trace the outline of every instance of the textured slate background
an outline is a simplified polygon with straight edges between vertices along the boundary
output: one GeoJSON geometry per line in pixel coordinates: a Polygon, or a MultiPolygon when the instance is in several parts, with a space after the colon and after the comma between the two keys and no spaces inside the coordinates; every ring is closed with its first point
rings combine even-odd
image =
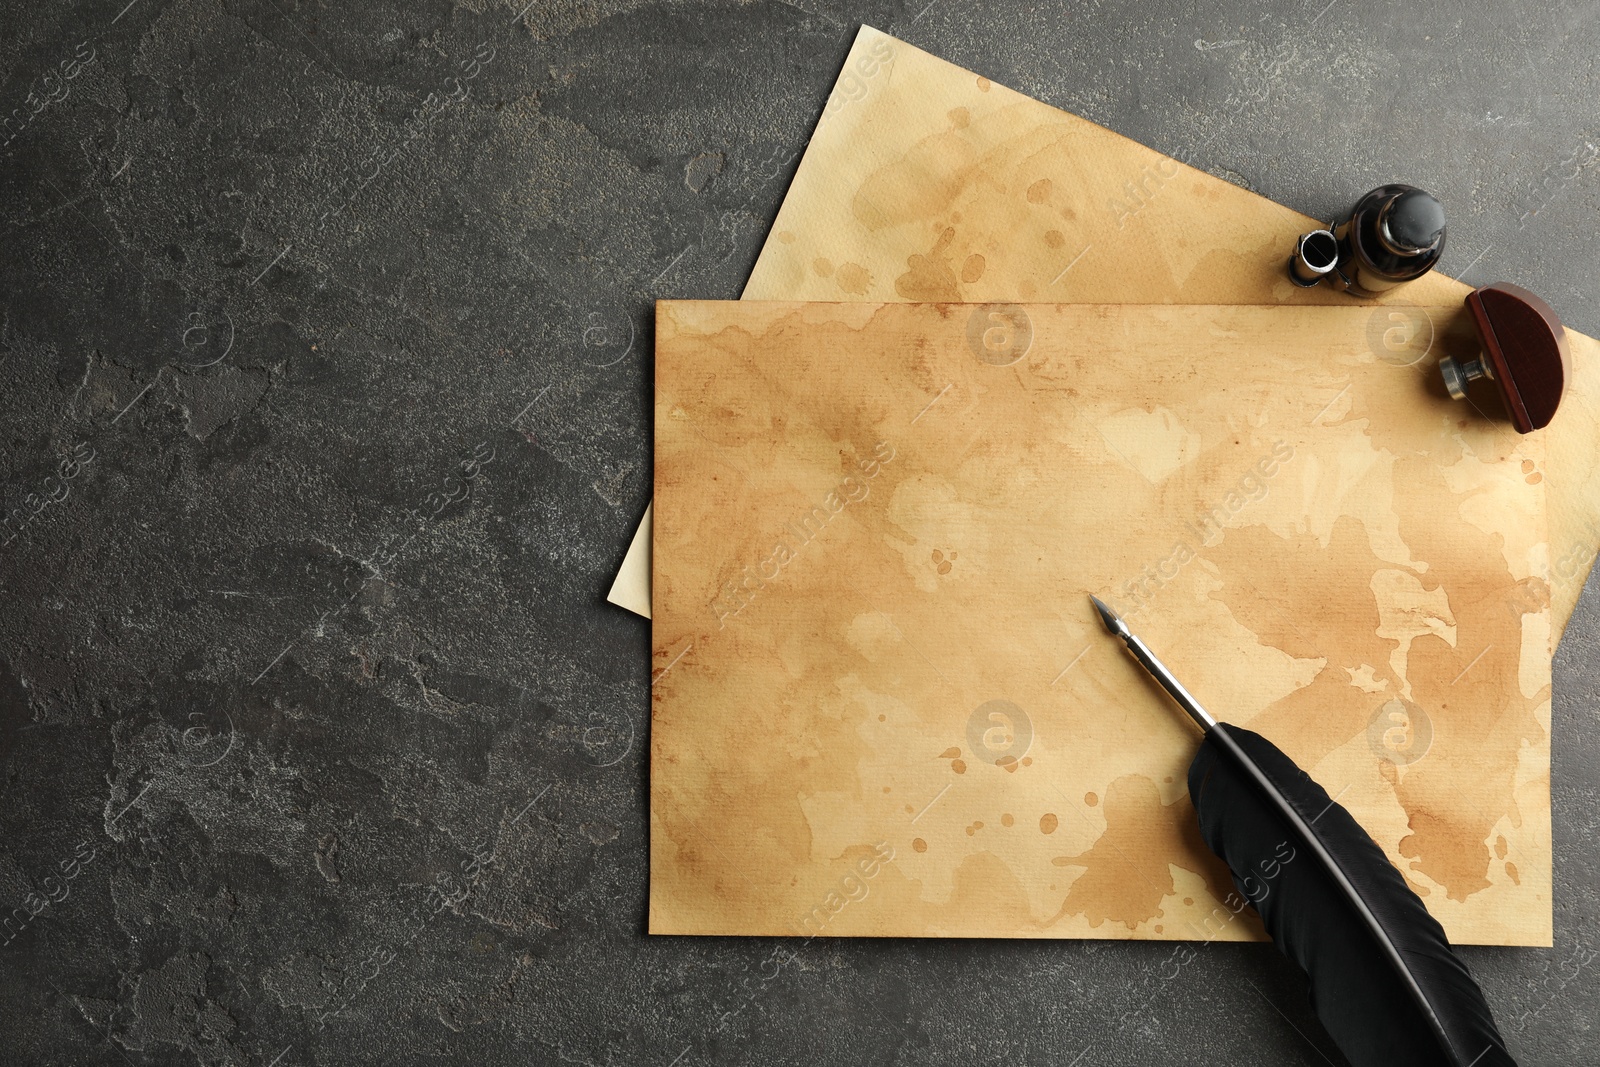
{"type": "MultiPolygon", "coordinates": [[[[650,492],[650,300],[736,296],[785,188],[767,169],[804,143],[860,20],[1308,212],[1328,217],[1379,181],[1409,179],[1439,193],[1453,214],[1448,273],[1528,284],[1585,332],[1600,331],[1594,281],[1599,20],[1594,4],[1098,3],[996,7],[959,0],[847,6],[832,0],[649,4],[580,0],[306,3],[286,0],[5,1],[0,27],[0,384],[3,505],[17,510],[0,551],[0,969],[0,1061],[22,1064],[1021,1063],[1337,1063],[1288,967],[1269,946],[1209,946],[1173,980],[1170,945],[810,942],[779,963],[770,942],[645,938],[648,625],[601,600],[650,492]]],[[[1597,595],[1591,589],[1558,655],[1555,712],[1556,948],[1467,951],[1524,1065],[1588,1061],[1600,1006],[1597,966],[1597,595]]]]}

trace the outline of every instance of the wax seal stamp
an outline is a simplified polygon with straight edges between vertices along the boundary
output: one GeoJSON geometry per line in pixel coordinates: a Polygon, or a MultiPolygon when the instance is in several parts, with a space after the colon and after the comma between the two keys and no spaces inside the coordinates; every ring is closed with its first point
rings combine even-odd
{"type": "Polygon", "coordinates": [[[1503,281],[1482,287],[1468,295],[1466,303],[1484,348],[1477,359],[1461,361],[1447,355],[1440,360],[1440,369],[1446,388],[1455,400],[1467,399],[1469,382],[1487,378],[1499,393],[1518,432],[1528,433],[1546,426],[1556,412],[1570,371],[1570,352],[1564,329],[1551,307],[1534,293],[1503,281]]]}
{"type": "Polygon", "coordinates": [[[1443,208],[1439,201],[1424,190],[1404,184],[1387,184],[1365,194],[1343,221],[1301,236],[1289,261],[1289,274],[1294,283],[1306,288],[1323,282],[1356,296],[1374,296],[1425,274],[1439,262],[1445,244],[1446,226],[1443,208]]]}

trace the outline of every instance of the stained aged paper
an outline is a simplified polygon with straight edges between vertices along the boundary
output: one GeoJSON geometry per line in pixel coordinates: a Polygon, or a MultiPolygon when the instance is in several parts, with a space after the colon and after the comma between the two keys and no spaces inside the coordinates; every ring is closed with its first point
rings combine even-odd
{"type": "Polygon", "coordinates": [[[743,301],[658,304],[650,921],[652,933],[1200,939],[1261,937],[1248,910],[1234,919],[1228,875],[1199,841],[1183,778],[1198,737],[1094,619],[1085,594],[1108,598],[1214,713],[1271,737],[1346,805],[1387,852],[1456,942],[1549,945],[1551,933],[1549,794],[1550,626],[1543,437],[1520,437],[1435,388],[1430,360],[1463,344],[1460,309],[1042,305],[804,304],[743,301]]]}
{"type": "MultiPolygon", "coordinates": [[[[743,296],[747,299],[840,301],[987,300],[1148,303],[1349,304],[1353,299],[1323,288],[1304,290],[1289,284],[1283,268],[1295,236],[1312,227],[1314,220],[864,26],[847,60],[743,296]]],[[[1554,626],[1558,638],[1573,610],[1600,538],[1600,344],[1572,333],[1574,377],[1554,423],[1544,433],[1548,450],[1554,626]]],[[[1398,303],[1458,305],[1470,288],[1436,273],[1402,288],[1389,299],[1398,303]]],[[[649,611],[648,567],[636,565],[614,588],[612,600],[649,611]]]]}

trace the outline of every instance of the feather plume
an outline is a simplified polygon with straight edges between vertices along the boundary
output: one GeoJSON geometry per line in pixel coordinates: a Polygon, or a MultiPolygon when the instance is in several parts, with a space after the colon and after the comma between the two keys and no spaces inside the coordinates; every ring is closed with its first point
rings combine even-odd
{"type": "Polygon", "coordinates": [[[1277,947],[1305,971],[1317,1016],[1354,1067],[1514,1067],[1483,994],[1449,944],[1445,932],[1365,830],[1285,753],[1259,734],[1216,721],[1108,605],[1091,596],[1102,622],[1206,734],[1187,777],[1205,843],[1228,865],[1237,889],[1255,906],[1277,947]]]}
{"type": "Polygon", "coordinates": [[[1190,768],[1188,781],[1204,840],[1229,867],[1239,891],[1252,900],[1276,946],[1307,973],[1313,1009],[1354,1067],[1421,1065],[1444,1067],[1514,1067],[1482,992],[1451,947],[1443,929],[1361,825],[1285,754],[1259,734],[1220,723],[1209,732],[1190,768]],[[1290,820],[1264,793],[1256,775],[1240,766],[1242,754],[1299,818],[1290,820]],[[1259,872],[1276,857],[1275,878],[1269,882],[1259,872]],[[1283,863],[1283,842],[1297,854],[1283,863]]]}

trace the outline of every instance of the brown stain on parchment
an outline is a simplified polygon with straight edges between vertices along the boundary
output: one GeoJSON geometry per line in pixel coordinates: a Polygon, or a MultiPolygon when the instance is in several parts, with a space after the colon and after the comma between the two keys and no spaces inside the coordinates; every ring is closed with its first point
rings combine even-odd
{"type": "MultiPolygon", "coordinates": [[[[746,451],[756,470],[772,470],[789,450],[789,435],[777,420],[786,420],[794,410],[806,409],[805,426],[822,433],[839,454],[839,477],[855,473],[853,456],[869,457],[889,413],[882,403],[864,395],[847,403],[807,407],[804,368],[827,363],[817,352],[856,350],[863,338],[882,329],[873,325],[879,318],[894,317],[901,306],[890,304],[875,308],[865,326],[836,321],[811,321],[803,306],[772,321],[757,342],[747,331],[733,324],[696,339],[701,347],[738,359],[754,345],[786,349],[799,345],[782,364],[748,363],[766,394],[760,403],[773,412],[769,425],[753,426],[747,416],[752,407],[749,378],[697,368],[703,417],[696,417],[695,427],[702,439],[718,445],[735,444],[746,451]]],[[[906,345],[898,348],[894,359],[934,395],[949,381],[947,376],[936,381],[931,366],[940,356],[926,345],[906,345]]],[[[875,494],[893,482],[905,465],[889,464],[870,483],[875,494]]],[[[817,501],[795,501],[793,505],[801,510],[817,501]]],[[[848,513],[858,518],[864,513],[853,506],[848,513]]],[[[748,528],[748,524],[733,524],[734,531],[748,528]]]]}
{"type": "MultiPolygon", "coordinates": [[[[876,168],[860,183],[850,201],[852,216],[869,231],[953,217],[951,211],[967,212],[974,221],[983,219],[987,231],[1003,235],[1010,229],[986,221],[1028,209],[1013,197],[996,196],[995,183],[1024,165],[1034,174],[1046,166],[1068,176],[1094,170],[1073,155],[1070,128],[1061,125],[1029,130],[1015,104],[981,117],[986,137],[981,143],[972,135],[978,129],[949,128],[922,138],[897,158],[876,168]],[[996,130],[1016,129],[1016,136],[995,138],[996,130]],[[978,143],[992,145],[980,154],[978,143]]],[[[1025,188],[1023,199],[1031,205],[1050,201],[1054,185],[1050,179],[1035,179],[1025,188]]],[[[1069,205],[1062,212],[1067,219],[1076,217],[1069,205]]],[[[959,116],[950,114],[953,126],[959,116]]]]}
{"type": "Polygon", "coordinates": [[[895,280],[896,292],[908,300],[924,302],[959,302],[962,298],[947,250],[954,239],[956,230],[952,227],[946,227],[926,254],[911,254],[907,260],[907,271],[895,280]]]}
{"type": "Polygon", "coordinates": [[[1007,928],[1021,930],[1033,927],[1027,893],[1011,867],[992,852],[982,851],[966,857],[953,871],[953,887],[950,899],[940,910],[960,922],[962,917],[977,913],[994,916],[997,922],[1007,928]]]}
{"type": "Polygon", "coordinates": [[[1406,768],[1394,791],[1410,817],[1411,833],[1400,842],[1400,850],[1416,870],[1443,886],[1451,899],[1461,901],[1489,887],[1496,824],[1506,818],[1520,826],[1524,814],[1500,799],[1514,796],[1519,758],[1525,744],[1546,739],[1535,712],[1549,688],[1532,698],[1521,695],[1519,684],[1523,612],[1547,609],[1550,591],[1541,580],[1516,580],[1504,565],[1500,539],[1467,523],[1440,524],[1423,518],[1444,508],[1457,509],[1460,502],[1439,483],[1440,475],[1428,458],[1407,457],[1397,461],[1396,482],[1426,496],[1430,506],[1401,512],[1401,535],[1416,556],[1430,561],[1422,585],[1447,589],[1457,620],[1457,646],[1424,637],[1412,644],[1408,669],[1415,701],[1431,714],[1435,739],[1426,757],[1406,768]]]}
{"type": "Polygon", "coordinates": [[[1388,662],[1393,643],[1377,636],[1380,617],[1370,584],[1374,572],[1395,566],[1374,555],[1363,523],[1345,515],[1334,522],[1326,548],[1310,533],[1284,539],[1262,525],[1227,530],[1216,544],[1199,552],[1217,565],[1224,576],[1223,587],[1212,594],[1262,643],[1298,659],[1327,660],[1310,684],[1285,695],[1245,725],[1269,738],[1304,767],[1310,767],[1365,730],[1374,711],[1401,688],[1388,662]],[[1382,694],[1368,695],[1349,685],[1350,672],[1364,665],[1375,667],[1375,677],[1389,684],[1382,694]],[[1313,614],[1305,606],[1318,605],[1313,614]]]}
{"type": "Polygon", "coordinates": [[[969,138],[957,130],[948,130],[925,137],[913,146],[899,159],[876,170],[863,181],[850,201],[853,216],[870,231],[936,218],[945,213],[980,170],[980,156],[969,138]]]}
{"type": "MultiPolygon", "coordinates": [[[[818,681],[845,672],[876,673],[879,691],[913,691],[917,683],[891,664],[876,667],[835,630],[782,649],[791,672],[776,685],[761,685],[766,714],[737,715],[709,735],[683,717],[684,706],[670,702],[679,692],[703,694],[714,680],[700,673],[720,655],[735,665],[762,661],[774,652],[760,615],[778,603],[816,617],[834,598],[805,583],[804,572],[825,573],[838,546],[849,543],[859,515],[835,518],[785,571],[782,582],[760,594],[738,619],[720,630],[704,604],[711,587],[674,594],[670,575],[658,575],[656,593],[687,608],[685,620],[699,627],[693,650],[661,677],[652,692],[652,928],[694,928],[702,922],[775,932],[774,922],[792,917],[774,913],[772,889],[751,871],[810,872],[818,867],[805,801],[816,794],[856,794],[881,788],[881,781],[859,782],[855,767],[870,754],[860,728],[875,712],[818,681]]],[[[761,441],[775,436],[762,426],[728,433],[751,402],[751,382],[709,368],[696,382],[691,415],[711,436],[766,451],[761,441]],[[730,413],[713,425],[705,411],[730,413]]],[[[724,513],[748,498],[747,471],[721,467],[722,481],[707,478],[703,465],[694,479],[697,506],[724,513]]],[[[751,523],[719,540],[717,554],[736,564],[755,564],[784,532],[776,523],[751,523]]],[[[855,441],[849,430],[863,424],[863,412],[838,411],[840,466],[855,471],[855,457],[871,455],[873,437],[855,441]]],[[[675,518],[671,465],[658,480],[664,531],[691,528],[695,522],[675,518]]],[[[750,342],[736,330],[700,339],[711,349],[736,349],[750,342]]],[[[893,464],[871,482],[872,494],[882,493],[895,474],[893,464]]],[[[760,398],[775,413],[792,408],[778,393],[760,398]]]]}
{"type": "MultiPolygon", "coordinates": [[[[1414,699],[1430,716],[1435,738],[1428,754],[1405,769],[1381,768],[1408,816],[1410,832],[1398,845],[1413,870],[1442,885],[1451,899],[1464,900],[1490,886],[1490,833],[1507,811],[1487,798],[1511,796],[1522,740],[1540,737],[1532,700],[1520,696],[1521,609],[1535,610],[1549,599],[1543,582],[1516,581],[1503,565],[1500,540],[1465,523],[1438,521],[1458,511],[1461,501],[1444,486],[1435,456],[1397,458],[1393,480],[1422,505],[1402,508],[1402,540],[1427,569],[1414,575],[1424,590],[1445,589],[1456,623],[1456,646],[1433,634],[1413,638],[1406,668],[1414,699]]],[[[1283,539],[1258,525],[1227,530],[1220,543],[1201,552],[1227,575],[1250,575],[1213,593],[1261,642],[1299,658],[1328,660],[1313,682],[1279,700],[1247,725],[1269,737],[1306,768],[1363,732],[1380,703],[1403,689],[1389,662],[1397,641],[1378,636],[1379,613],[1370,583],[1375,572],[1396,567],[1374,555],[1361,522],[1347,515],[1337,520],[1326,549],[1309,535],[1283,539]],[[1366,664],[1390,685],[1380,694],[1365,694],[1348,685],[1346,671],[1366,664]]],[[[1402,417],[1379,399],[1376,412],[1363,400],[1362,408],[1373,419],[1402,417]]],[[[1398,446],[1402,436],[1391,426],[1376,433],[1398,446]]]]}
{"type": "MultiPolygon", "coordinates": [[[[1372,717],[1392,695],[1392,691],[1373,695],[1365,694],[1349,684],[1344,669],[1331,663],[1318,672],[1310,684],[1294,691],[1274,703],[1247,724],[1249,728],[1269,738],[1304,768],[1314,766],[1351,739],[1364,733],[1372,717]]],[[[1391,768],[1393,764],[1386,761],[1381,766],[1391,768]]],[[[1385,666],[1384,675],[1391,674],[1385,666]]]]}
{"type": "MultiPolygon", "coordinates": [[[[1084,867],[1084,872],[1072,883],[1058,913],[1043,925],[1052,925],[1065,916],[1082,915],[1095,928],[1110,920],[1132,929],[1156,917],[1166,917],[1161,902],[1176,891],[1169,864],[1177,857],[1193,857],[1184,867],[1202,878],[1214,901],[1224,902],[1233,891],[1231,874],[1202,841],[1196,814],[1187,792],[1163,805],[1157,784],[1142,775],[1127,775],[1113,781],[1102,799],[1106,829],[1087,852],[1074,856],[1056,856],[1050,862],[1057,867],[1084,867]]],[[[1259,922],[1251,912],[1239,917],[1259,933],[1259,922]]],[[[1196,901],[1186,896],[1182,905],[1192,908],[1196,901]]]]}
{"type": "Polygon", "coordinates": [[[1162,914],[1161,901],[1176,891],[1167,861],[1175,852],[1177,833],[1175,805],[1162,806],[1157,784],[1142,775],[1126,775],[1112,782],[1104,797],[1105,830],[1086,853],[1053,859],[1055,866],[1083,866],[1084,872],[1072,883],[1058,913],[1049,923],[1070,915],[1083,915],[1094,929],[1109,921],[1119,923],[1131,930],[1162,914]]]}
{"type": "Polygon", "coordinates": [[[1224,575],[1222,588],[1211,595],[1224,603],[1237,620],[1266,644],[1298,659],[1326,658],[1330,666],[1386,665],[1391,644],[1375,634],[1381,620],[1370,586],[1373,572],[1395,566],[1374,555],[1364,526],[1358,518],[1343,516],[1334,522],[1326,549],[1315,535],[1308,533],[1284,539],[1262,525],[1249,525],[1225,530],[1217,542],[1199,549],[1199,555],[1215,564],[1224,575]]]}
{"type": "Polygon", "coordinates": [[[835,279],[841,290],[852,295],[866,295],[872,284],[872,277],[869,271],[860,264],[853,262],[846,262],[838,268],[835,279]]]}

